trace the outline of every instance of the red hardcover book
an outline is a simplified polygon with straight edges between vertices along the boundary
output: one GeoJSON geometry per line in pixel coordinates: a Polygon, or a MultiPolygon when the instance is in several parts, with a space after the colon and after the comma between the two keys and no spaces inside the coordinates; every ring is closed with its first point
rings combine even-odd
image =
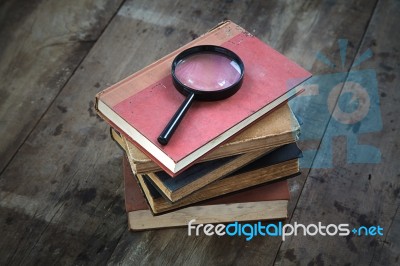
{"type": "Polygon", "coordinates": [[[96,95],[96,108],[99,114],[114,127],[115,127],[173,177],[208,152],[299,92],[296,86],[310,77],[310,73],[232,22],[227,21],[207,33],[149,66],[96,95]],[[229,49],[236,53],[244,61],[245,71],[242,87],[236,94],[227,99],[213,102],[195,102],[186,115],[174,134],[168,145],[163,146],[158,143],[157,138],[185,98],[174,87],[171,76],[171,62],[179,52],[189,47],[204,44],[209,44],[221,46],[229,49]]]}

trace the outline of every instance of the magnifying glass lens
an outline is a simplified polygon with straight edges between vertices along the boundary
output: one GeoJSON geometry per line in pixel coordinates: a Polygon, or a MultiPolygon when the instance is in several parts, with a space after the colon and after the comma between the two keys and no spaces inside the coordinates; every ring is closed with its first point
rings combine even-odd
{"type": "Polygon", "coordinates": [[[175,69],[175,76],[184,85],[198,91],[215,91],[227,88],[238,82],[241,77],[241,69],[236,61],[222,54],[204,52],[202,53],[194,54],[179,61],[175,69]]]}
{"type": "Polygon", "coordinates": [[[158,138],[158,142],[165,146],[194,100],[201,100],[212,101],[225,99],[233,95],[241,86],[244,74],[244,66],[242,60],[233,52],[223,47],[210,45],[193,46],[185,50],[176,56],[172,63],[172,67],[171,71],[174,85],[178,91],[186,96],[186,98],[166,126],[158,138]]]}

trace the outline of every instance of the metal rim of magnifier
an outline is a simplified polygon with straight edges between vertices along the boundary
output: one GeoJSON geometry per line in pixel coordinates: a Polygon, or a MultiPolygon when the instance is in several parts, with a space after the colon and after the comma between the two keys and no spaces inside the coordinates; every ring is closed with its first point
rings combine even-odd
{"type": "Polygon", "coordinates": [[[244,73],[244,65],[242,61],[239,56],[230,50],[220,46],[210,45],[202,45],[198,46],[195,46],[187,49],[178,54],[173,61],[171,70],[172,74],[173,80],[174,85],[179,92],[184,95],[195,94],[195,99],[198,100],[211,101],[224,99],[229,97],[236,93],[242,85],[244,73]],[[213,53],[223,55],[229,58],[233,61],[239,66],[240,70],[240,76],[236,82],[228,87],[219,90],[211,91],[207,91],[197,90],[187,86],[182,83],[177,77],[175,73],[175,70],[180,61],[185,59],[193,55],[200,54],[203,53],[213,53]]]}

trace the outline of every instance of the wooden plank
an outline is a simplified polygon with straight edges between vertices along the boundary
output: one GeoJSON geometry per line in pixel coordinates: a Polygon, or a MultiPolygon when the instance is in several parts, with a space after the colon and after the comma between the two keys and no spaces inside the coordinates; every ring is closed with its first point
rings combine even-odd
{"type": "MultiPolygon", "coordinates": [[[[288,238],[282,245],[276,264],[293,265],[299,262],[326,265],[364,265],[368,264],[383,265],[398,264],[400,255],[398,231],[399,225],[398,212],[400,200],[399,195],[400,190],[398,160],[400,154],[398,132],[399,95],[398,90],[400,80],[397,74],[400,70],[399,61],[399,52],[400,36],[397,29],[399,21],[400,3],[396,1],[379,1],[362,42],[357,58],[361,58],[371,49],[373,57],[366,60],[353,69],[358,77],[357,84],[362,84],[369,97],[371,111],[374,106],[380,107],[376,111],[377,117],[370,113],[366,118],[357,124],[351,123],[346,125],[347,131],[344,135],[331,139],[333,150],[333,168],[311,170],[290,223],[296,222],[306,224],[321,222],[325,224],[335,224],[346,223],[350,225],[350,229],[362,226],[382,226],[384,236],[357,236],[352,233],[347,237],[300,236],[288,238]],[[357,146],[349,140],[357,132],[358,144],[375,146],[381,154],[381,161],[377,163],[350,163],[363,158],[369,160],[379,157],[376,151],[357,146]],[[373,80],[376,76],[378,88],[368,87],[365,81],[373,80]],[[383,128],[379,127],[379,119],[382,119],[383,128]],[[349,155],[349,147],[355,152],[349,155]],[[362,132],[362,128],[368,128],[362,132]]],[[[328,141],[334,135],[328,132],[343,130],[332,118],[322,141],[328,141]]],[[[324,164],[331,159],[320,151],[315,162],[324,164]]],[[[350,87],[351,75],[349,75],[347,84],[344,88],[350,87]]],[[[345,107],[337,105],[334,110],[345,107]]],[[[344,90],[340,97],[346,97],[344,90]]],[[[353,91],[358,88],[352,86],[353,91]]]]}
{"type": "Polygon", "coordinates": [[[387,229],[387,233],[385,239],[381,241],[374,251],[371,265],[395,265],[399,264],[400,258],[399,249],[400,251],[400,216],[399,207],[398,207],[394,216],[391,223],[387,229]]]}
{"type": "MultiPolygon", "coordinates": [[[[322,67],[315,60],[314,51],[321,50],[336,56],[336,39],[347,33],[356,48],[373,9],[373,4],[353,2],[339,3],[322,2],[317,4],[298,2],[271,1],[267,3],[215,2],[211,8],[197,1],[184,4],[168,1],[149,3],[145,1],[127,1],[38,124],[32,133],[3,173],[0,180],[2,235],[0,242],[0,261],[6,264],[30,263],[35,264],[82,264],[86,263],[103,264],[111,257],[110,263],[208,263],[230,264],[234,263],[269,264],[273,262],[280,243],[278,238],[258,237],[247,243],[243,237],[188,237],[185,228],[132,233],[126,231],[126,218],[123,212],[121,156],[122,152],[109,140],[107,124],[96,118],[92,105],[95,93],[168,53],[209,29],[225,17],[229,17],[299,63],[315,72],[322,67]],[[361,10],[357,17],[348,14],[348,10],[361,10]],[[325,20],[329,16],[335,17],[337,23],[329,23],[325,20]]],[[[349,54],[350,59],[354,57],[354,49],[349,54]]],[[[295,200],[298,189],[293,194],[295,200]]]]}
{"type": "MultiPolygon", "coordinates": [[[[2,1],[0,12],[0,74],[1,79],[0,94],[0,174],[57,95],[74,72],[76,68],[95,42],[119,6],[122,1],[91,0],[55,1],[2,1]]],[[[66,107],[60,105],[56,111],[61,114],[67,111],[66,107]]]]}

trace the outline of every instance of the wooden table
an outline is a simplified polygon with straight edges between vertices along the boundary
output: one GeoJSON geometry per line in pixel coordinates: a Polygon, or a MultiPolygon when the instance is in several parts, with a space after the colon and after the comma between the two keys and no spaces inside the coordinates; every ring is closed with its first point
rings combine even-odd
{"type": "MultiPolygon", "coordinates": [[[[363,1],[264,1],[127,1],[85,0],[55,1],[7,1],[0,3],[0,91],[0,211],[0,265],[31,264],[130,264],[222,264],[267,265],[271,264],[346,265],[392,265],[400,263],[400,185],[399,150],[400,70],[400,2],[395,0],[363,1]],[[231,19],[316,75],[324,75],[339,72],[349,73],[354,70],[372,69],[376,74],[382,126],[378,131],[359,134],[358,143],[372,145],[381,152],[380,163],[350,163],[346,158],[346,136],[331,137],[333,119],[329,119],[322,124],[321,134],[301,143],[303,149],[316,148],[328,138],[332,143],[333,156],[329,158],[316,154],[323,162],[332,159],[333,168],[303,168],[301,176],[291,180],[290,223],[347,223],[353,226],[379,225],[384,228],[384,236],[293,236],[283,242],[277,237],[256,237],[251,242],[242,237],[189,237],[185,228],[129,233],[124,208],[121,159],[123,153],[109,138],[108,125],[96,116],[93,106],[94,94],[195,38],[226,18],[231,19]],[[346,64],[342,65],[338,39],[348,39],[346,64]],[[357,66],[357,58],[369,49],[373,52],[372,57],[357,66]],[[333,68],[317,59],[317,52],[324,55],[337,66],[333,68]]],[[[304,111],[315,112],[310,103],[305,100],[304,111]]],[[[357,127],[349,126],[348,131],[358,131],[357,127]]]]}

